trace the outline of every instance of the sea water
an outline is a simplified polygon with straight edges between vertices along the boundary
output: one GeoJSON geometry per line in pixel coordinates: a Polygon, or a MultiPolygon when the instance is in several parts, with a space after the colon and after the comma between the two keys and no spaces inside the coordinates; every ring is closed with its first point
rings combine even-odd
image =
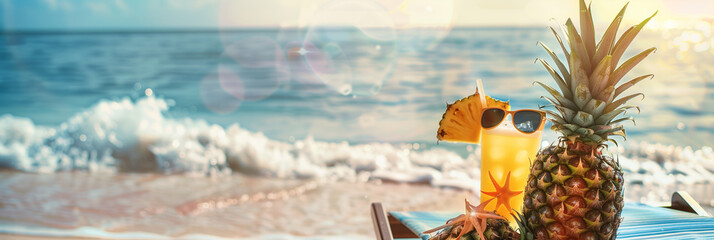
{"type": "MultiPolygon", "coordinates": [[[[45,236],[127,238],[236,238],[297,239],[313,236],[329,239],[337,236],[371,240],[373,235],[368,210],[369,202],[380,201],[390,210],[462,210],[463,197],[477,201],[481,176],[479,145],[436,143],[436,129],[447,104],[474,92],[477,78],[483,79],[487,95],[510,101],[514,109],[535,108],[548,103],[538,98],[547,92],[532,85],[533,80],[551,83],[546,71],[532,61],[548,56],[535,43],[540,40],[557,50],[556,43],[545,28],[453,28],[442,38],[421,42],[418,34],[328,28],[315,30],[297,29],[272,29],[197,32],[3,33],[0,53],[0,165],[7,169],[0,173],[0,229],[1,233],[45,236]]],[[[625,78],[654,73],[656,77],[633,88],[631,93],[644,92],[647,98],[634,100],[642,112],[631,112],[638,124],[627,123],[627,141],[620,140],[608,150],[617,155],[625,173],[627,200],[657,204],[668,201],[673,191],[686,190],[704,205],[712,204],[714,181],[712,66],[714,50],[681,39],[694,34],[692,29],[645,30],[626,55],[631,56],[653,45],[660,49],[625,78]]],[[[544,131],[544,146],[556,139],[548,124],[544,131]]]]}

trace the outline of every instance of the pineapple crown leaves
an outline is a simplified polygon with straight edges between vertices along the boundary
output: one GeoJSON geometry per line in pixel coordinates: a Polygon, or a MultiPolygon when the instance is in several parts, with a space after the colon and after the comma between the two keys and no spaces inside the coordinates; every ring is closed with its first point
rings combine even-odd
{"type": "Polygon", "coordinates": [[[626,137],[624,128],[619,124],[626,120],[635,121],[632,117],[617,117],[632,109],[640,110],[637,106],[624,104],[639,96],[645,97],[641,92],[621,97],[626,90],[645,79],[652,79],[654,75],[648,74],[620,83],[624,76],[645,58],[656,51],[654,47],[645,50],[618,65],[626,49],[641,30],[658,12],[624,31],[617,40],[617,32],[629,3],[625,4],[605,31],[599,42],[595,42],[595,35],[590,4],[586,5],[584,0],[580,0],[579,8],[580,26],[580,33],[570,18],[561,28],[564,37],[563,39],[552,26],[550,28],[565,56],[565,62],[561,61],[553,50],[542,42],[538,42],[554,62],[555,69],[545,59],[537,58],[535,62],[540,62],[556,83],[557,89],[539,81],[533,82],[546,90],[550,96],[542,96],[551,104],[543,107],[554,107],[557,111],[544,110],[553,124],[552,129],[561,133],[566,139],[577,139],[599,145],[607,141],[617,142],[608,137],[612,135],[626,137]],[[603,126],[610,126],[606,130],[603,126]]]}
{"type": "Polygon", "coordinates": [[[518,230],[520,234],[520,240],[534,240],[535,238],[533,231],[529,228],[525,218],[520,212],[515,211],[515,209],[512,210],[516,213],[515,214],[511,213],[511,214],[514,218],[516,221],[518,226],[518,230]]]}

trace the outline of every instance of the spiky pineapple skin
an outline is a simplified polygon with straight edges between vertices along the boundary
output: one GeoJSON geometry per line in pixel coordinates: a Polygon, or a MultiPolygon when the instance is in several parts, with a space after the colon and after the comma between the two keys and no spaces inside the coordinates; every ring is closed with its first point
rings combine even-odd
{"type": "Polygon", "coordinates": [[[542,149],[532,163],[527,185],[525,189],[523,213],[529,230],[539,239],[615,239],[617,229],[621,221],[620,213],[624,205],[623,200],[623,178],[621,169],[611,157],[601,154],[602,146],[594,146],[585,144],[578,140],[571,141],[562,139],[556,145],[542,149]]]}
{"type": "MultiPolygon", "coordinates": [[[[488,240],[507,240],[520,239],[520,234],[510,227],[508,222],[506,220],[498,219],[487,219],[487,226],[484,232],[484,237],[488,240]]],[[[481,240],[479,235],[476,231],[472,231],[468,233],[463,235],[460,239],[457,239],[464,225],[458,225],[453,227],[445,229],[438,234],[430,238],[430,240],[481,240]]]]}
{"type": "Polygon", "coordinates": [[[567,67],[550,48],[541,43],[554,62],[558,72],[545,61],[540,61],[554,80],[559,90],[537,81],[551,96],[543,96],[557,111],[544,110],[553,124],[551,129],[561,134],[560,140],[553,146],[543,149],[532,163],[527,185],[524,192],[524,213],[529,231],[538,239],[614,239],[621,220],[620,215],[623,205],[623,175],[617,161],[601,153],[607,141],[618,143],[610,137],[618,136],[627,137],[621,122],[634,119],[630,117],[621,117],[634,108],[639,111],[639,107],[625,103],[638,96],[645,96],[640,93],[624,96],[620,94],[644,79],[651,79],[652,74],[641,76],[625,82],[620,82],[626,74],[657,48],[650,48],[619,64],[624,52],[639,32],[657,13],[629,28],[617,39],[617,33],[627,7],[626,3],[604,33],[600,41],[596,44],[591,7],[583,0],[579,0],[580,34],[570,18],[566,22],[563,31],[568,48],[555,30],[551,29],[565,56],[567,67]]]}

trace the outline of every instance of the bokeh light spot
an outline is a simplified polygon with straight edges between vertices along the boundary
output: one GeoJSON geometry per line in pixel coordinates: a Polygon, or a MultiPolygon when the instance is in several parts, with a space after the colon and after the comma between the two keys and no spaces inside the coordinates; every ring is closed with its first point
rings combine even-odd
{"type": "Polygon", "coordinates": [[[263,36],[247,36],[249,37],[241,38],[232,43],[225,49],[225,53],[230,57],[243,66],[253,68],[275,67],[283,62],[283,57],[281,49],[273,39],[263,36]]]}
{"type": "Polygon", "coordinates": [[[261,100],[270,96],[285,82],[289,80],[291,75],[289,66],[286,63],[281,49],[275,41],[266,37],[249,37],[238,40],[225,49],[224,56],[221,60],[220,67],[237,75],[239,78],[221,78],[220,84],[225,91],[242,100],[251,101],[261,100]],[[231,82],[235,80],[240,80],[240,85],[231,82]],[[240,90],[235,89],[240,86],[240,90]]]}
{"type": "Polygon", "coordinates": [[[347,0],[331,2],[322,7],[311,21],[303,45],[305,60],[313,73],[324,83],[337,92],[344,95],[365,96],[376,94],[391,74],[395,65],[397,53],[396,33],[394,23],[388,11],[384,7],[375,3],[360,1],[347,0]]]}
{"type": "Polygon", "coordinates": [[[239,77],[233,72],[226,68],[219,67],[216,71],[210,73],[203,78],[201,82],[200,89],[201,97],[204,105],[211,111],[224,114],[229,113],[237,109],[241,102],[243,88],[239,77]],[[221,82],[224,82],[232,92],[230,93],[224,89],[221,82]]]}
{"type": "Polygon", "coordinates": [[[396,25],[397,29],[399,29],[398,38],[399,45],[402,50],[409,51],[421,52],[434,49],[450,32],[453,26],[454,12],[454,0],[443,0],[439,1],[431,0],[409,0],[407,1],[395,1],[383,3],[390,11],[396,25]]]}
{"type": "Polygon", "coordinates": [[[362,114],[358,119],[359,125],[363,128],[367,128],[373,126],[375,123],[376,122],[374,114],[366,113],[367,114],[362,114]]]}
{"type": "Polygon", "coordinates": [[[350,85],[344,84],[346,85],[342,85],[339,89],[339,92],[344,95],[349,95],[352,91],[352,86],[350,85]]]}

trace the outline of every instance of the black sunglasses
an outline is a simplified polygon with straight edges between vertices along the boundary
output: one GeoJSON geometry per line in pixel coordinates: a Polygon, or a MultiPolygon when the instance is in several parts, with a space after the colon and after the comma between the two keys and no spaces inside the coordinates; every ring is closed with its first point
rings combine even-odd
{"type": "Polygon", "coordinates": [[[499,108],[486,108],[482,110],[481,123],[482,128],[487,129],[493,128],[499,125],[505,118],[506,114],[511,114],[512,118],[513,124],[518,131],[528,134],[538,131],[544,125],[545,117],[545,112],[537,110],[524,109],[513,111],[509,111],[499,108]]]}

